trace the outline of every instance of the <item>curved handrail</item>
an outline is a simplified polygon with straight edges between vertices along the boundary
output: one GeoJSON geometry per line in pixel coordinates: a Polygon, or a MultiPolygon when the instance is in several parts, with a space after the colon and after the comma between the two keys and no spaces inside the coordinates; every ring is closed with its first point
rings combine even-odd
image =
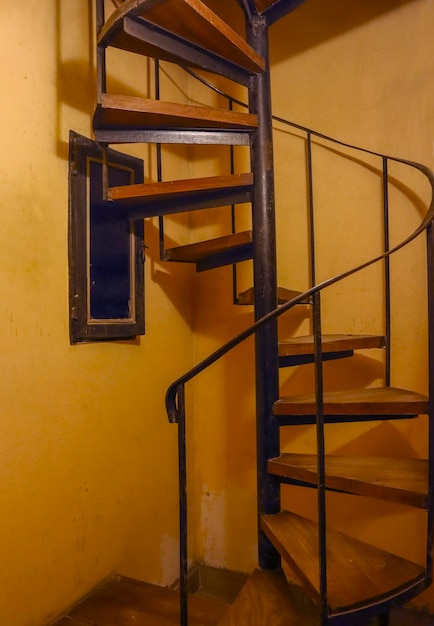
{"type": "Polygon", "coordinates": [[[251,336],[271,320],[276,318],[307,298],[340,281],[376,263],[389,257],[407,245],[425,231],[434,220],[434,174],[431,169],[424,165],[416,162],[389,156],[338,141],[295,124],[288,123],[296,127],[343,146],[352,148],[415,168],[425,175],[431,185],[431,200],[426,214],[419,226],[407,237],[389,250],[353,268],[319,283],[292,299],[269,312],[239,334],[231,339],[192,368],[172,383],[169,387],[166,394],[166,410],[170,422],[177,423],[178,417],[177,397],[181,387],[210,366],[231,350],[251,336]]]}

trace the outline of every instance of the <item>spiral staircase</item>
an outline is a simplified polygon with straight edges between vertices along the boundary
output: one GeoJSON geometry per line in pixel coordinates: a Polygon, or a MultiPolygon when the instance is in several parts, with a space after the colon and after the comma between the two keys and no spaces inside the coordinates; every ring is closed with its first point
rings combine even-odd
{"type": "MultiPolygon", "coordinates": [[[[418,236],[428,235],[428,326],[432,327],[432,222],[434,209],[432,203],[418,229],[403,242],[391,248],[385,235],[384,251],[358,267],[317,284],[312,270],[310,287],[302,294],[277,287],[272,142],[272,120],[268,50],[268,27],[298,7],[304,0],[238,0],[247,18],[244,38],[200,0],[113,0],[114,10],[106,19],[103,0],[97,0],[98,101],[94,117],[94,136],[102,145],[132,143],[165,143],[242,145],[250,148],[250,172],[196,179],[156,182],[105,189],[105,197],[123,208],[133,220],[249,202],[252,208],[252,228],[207,241],[161,250],[163,261],[194,263],[200,271],[253,259],[253,288],[238,299],[254,306],[255,323],[172,384],[165,398],[170,421],[177,423],[179,436],[181,569],[180,624],[188,624],[185,405],[185,384],[250,336],[255,335],[256,357],[257,455],[259,540],[258,567],[221,622],[221,626],[249,625],[362,624],[377,616],[386,625],[390,609],[406,602],[430,585],[432,573],[432,442],[433,390],[427,396],[391,386],[389,257],[418,236]],[[225,77],[248,90],[248,110],[236,111],[107,93],[106,48],[112,47],[225,77]],[[330,491],[386,500],[426,511],[426,562],[413,563],[327,526],[326,493],[330,491]],[[325,455],[325,425],[366,420],[398,420],[415,418],[422,414],[428,415],[429,459],[377,458],[325,455]],[[384,335],[326,335],[321,332],[321,295],[328,288],[375,264],[384,268],[386,327],[384,335]],[[381,349],[385,354],[384,386],[338,392],[328,391],[324,382],[323,361],[352,356],[356,350],[381,349]],[[316,393],[281,398],[279,388],[279,367],[314,363],[316,393]],[[280,489],[282,482],[317,490],[318,514],[315,521],[281,508],[280,489]],[[281,453],[279,432],[283,426],[316,424],[317,453],[313,455],[281,453]],[[310,308],[313,335],[279,340],[276,319],[300,304],[310,308]],[[286,578],[296,578],[316,607],[306,618],[294,600],[286,578]]],[[[388,163],[397,161],[421,172],[433,188],[433,177],[425,166],[369,152],[379,159],[387,214],[388,163]]],[[[303,128],[309,158],[314,139],[330,140],[303,128]]],[[[434,381],[433,362],[430,358],[429,382],[434,381]]],[[[310,183],[310,210],[314,202],[310,183]]],[[[313,177],[308,157],[308,178],[313,177]]]]}

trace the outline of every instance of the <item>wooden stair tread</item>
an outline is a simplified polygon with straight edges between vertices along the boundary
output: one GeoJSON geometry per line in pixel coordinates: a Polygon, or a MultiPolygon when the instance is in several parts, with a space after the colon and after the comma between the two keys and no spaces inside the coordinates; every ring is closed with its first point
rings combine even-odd
{"type": "MultiPolygon", "coordinates": [[[[367,415],[371,416],[394,415],[416,415],[428,413],[428,397],[414,392],[391,387],[381,387],[357,390],[324,392],[324,415],[367,415]]],[[[316,415],[315,394],[303,394],[301,395],[283,397],[274,403],[273,411],[275,415],[316,415]]]]}
{"type": "MultiPolygon", "coordinates": [[[[384,336],[367,335],[355,335],[331,334],[322,336],[322,352],[332,352],[376,348],[382,348],[386,345],[384,336]]],[[[279,356],[291,356],[307,354],[314,354],[314,338],[311,334],[310,336],[303,336],[295,337],[279,343],[279,356]]]]}
{"type": "MultiPolygon", "coordinates": [[[[416,459],[327,455],[325,461],[326,478],[325,483],[327,488],[359,495],[382,499],[420,508],[426,509],[428,505],[428,461],[424,459],[416,459]]],[[[268,460],[268,471],[273,474],[314,485],[318,484],[317,456],[309,454],[296,454],[284,453],[277,458],[268,460]]]]}
{"type": "MultiPolygon", "coordinates": [[[[277,292],[278,304],[283,304],[302,294],[302,292],[288,289],[283,287],[278,287],[277,292]]],[[[241,305],[254,305],[254,288],[252,287],[238,295],[237,303],[241,305]]],[[[311,300],[305,300],[300,304],[308,304],[311,300]]]]}
{"type": "Polygon", "coordinates": [[[126,210],[147,217],[197,208],[215,206],[221,206],[226,203],[232,203],[249,200],[253,181],[252,173],[191,179],[129,185],[110,188],[108,192],[108,198],[126,210]]]}
{"type": "Polygon", "coordinates": [[[252,231],[243,231],[241,232],[209,240],[168,249],[165,252],[165,260],[171,261],[196,262],[213,255],[217,255],[238,247],[252,244],[252,231]]]}
{"type": "MultiPolygon", "coordinates": [[[[424,578],[425,572],[423,567],[331,529],[327,529],[327,572],[328,602],[330,613],[336,613],[358,608],[378,602],[408,589],[424,578]]],[[[320,597],[319,584],[318,527],[316,523],[289,512],[283,511],[275,516],[262,516],[261,527],[283,557],[303,581],[315,601],[319,602],[320,597]]]]}
{"type": "MultiPolygon", "coordinates": [[[[123,35],[122,23],[125,17],[142,18],[175,35],[217,55],[239,66],[252,73],[262,72],[265,68],[265,62],[247,42],[207,6],[199,0],[127,0],[110,16],[98,37],[98,44],[103,45],[111,45],[128,50],[135,44],[123,35]]],[[[147,54],[146,47],[143,54],[147,54]]]]}
{"type": "Polygon", "coordinates": [[[304,595],[302,590],[289,586],[284,575],[281,571],[277,572],[255,570],[251,575],[229,610],[220,622],[218,626],[319,626],[320,622],[317,608],[310,602],[308,597],[304,595]]]}
{"type": "MultiPolygon", "coordinates": [[[[98,626],[126,626],[134,623],[135,626],[178,626],[180,617],[179,591],[173,590],[134,580],[122,578],[117,578],[98,589],[80,604],[70,611],[68,617],[82,621],[87,624],[98,626]]],[[[189,626],[216,626],[228,609],[228,605],[222,601],[190,595],[189,600],[189,626]]]]}
{"type": "Polygon", "coordinates": [[[102,94],[101,102],[95,111],[93,123],[95,129],[130,129],[139,130],[152,128],[169,129],[208,129],[249,131],[257,126],[257,116],[249,113],[242,113],[221,109],[209,108],[203,106],[165,102],[157,100],[120,95],[102,94]]]}

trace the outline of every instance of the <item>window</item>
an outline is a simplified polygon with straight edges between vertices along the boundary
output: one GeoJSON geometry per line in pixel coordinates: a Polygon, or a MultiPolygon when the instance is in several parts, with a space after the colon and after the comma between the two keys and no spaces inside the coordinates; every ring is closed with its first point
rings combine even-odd
{"type": "MultiPolygon", "coordinates": [[[[103,200],[103,149],[99,144],[71,131],[70,136],[69,173],[69,269],[70,337],[72,343],[133,338],[144,333],[144,220],[131,221],[125,211],[112,202],[103,200]]],[[[143,182],[143,161],[107,148],[108,186],[119,186],[143,182]]]]}

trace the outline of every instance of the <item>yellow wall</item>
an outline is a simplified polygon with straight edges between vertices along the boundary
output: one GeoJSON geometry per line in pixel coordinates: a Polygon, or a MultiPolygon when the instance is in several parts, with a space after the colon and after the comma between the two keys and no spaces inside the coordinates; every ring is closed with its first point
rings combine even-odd
{"type": "MultiPolygon", "coordinates": [[[[38,2],[3,3],[0,10],[2,146],[0,164],[2,226],[0,230],[1,304],[1,348],[0,557],[0,624],[15,626],[42,626],[113,572],[169,585],[178,576],[176,427],[168,424],[163,407],[166,385],[191,364],[191,313],[188,269],[163,267],[158,260],[158,241],[155,222],[147,227],[146,300],[147,334],[134,343],[69,346],[68,320],[67,216],[68,212],[67,147],[69,129],[91,137],[90,122],[95,100],[91,3],[68,0],[42,0],[38,2]]],[[[127,73],[123,56],[113,59],[110,82],[117,88],[130,81],[130,92],[148,93],[146,60],[129,60],[127,73]]],[[[170,149],[166,161],[177,176],[185,174],[186,162],[181,149],[170,149]]],[[[163,90],[173,99],[184,97],[168,82],[163,80],[163,90]]],[[[184,227],[173,222],[168,225],[173,237],[184,227]]]]}
{"type": "MultiPolygon", "coordinates": [[[[147,333],[139,342],[70,347],[68,340],[67,241],[67,143],[69,128],[88,136],[95,97],[91,10],[74,0],[41,0],[36,6],[8,3],[1,7],[3,149],[0,155],[2,222],[0,231],[2,280],[2,422],[0,546],[0,622],[17,626],[41,626],[113,571],[167,585],[177,576],[176,428],[167,424],[162,400],[169,381],[252,321],[251,310],[231,304],[231,270],[224,268],[195,276],[188,268],[159,264],[156,222],[147,225],[146,303],[147,333]]],[[[359,2],[308,0],[303,7],[271,29],[274,112],[318,130],[373,149],[431,163],[433,128],[433,46],[430,30],[434,9],[431,0],[359,2]]],[[[189,435],[192,516],[191,558],[247,572],[256,565],[255,474],[253,344],[249,342],[187,389],[190,410],[189,435]]],[[[305,253],[305,210],[300,173],[291,155],[304,156],[297,138],[288,145],[275,127],[279,234],[288,231],[288,239],[279,238],[279,284],[302,290],[307,284],[305,253]]],[[[394,358],[396,383],[425,391],[425,324],[417,317],[424,306],[421,246],[416,246],[396,268],[406,295],[399,301],[393,331],[403,336],[394,358]]],[[[369,243],[379,245],[375,203],[369,204],[378,190],[378,178],[348,168],[337,183],[349,198],[354,175],[364,185],[355,205],[366,195],[362,235],[351,226],[358,243],[338,258],[334,249],[344,242],[325,211],[336,199],[324,190],[325,209],[318,223],[333,243],[320,249],[322,277],[360,259],[369,243]]],[[[374,519],[366,506],[362,512],[353,501],[345,503],[346,515],[334,515],[334,523],[418,560],[422,545],[408,540],[407,522],[417,534],[424,524],[419,515],[374,503],[379,513],[374,519]]],[[[330,430],[328,449],[353,454],[372,450],[385,453],[423,455],[423,420],[401,425],[338,427],[330,430]]],[[[329,329],[350,332],[379,332],[382,316],[374,311],[375,296],[370,287],[380,280],[374,272],[366,283],[356,283],[357,299],[336,291],[338,307],[326,302],[329,329]]],[[[165,177],[173,178],[228,172],[228,149],[168,147],[165,151],[165,177]]],[[[111,54],[111,89],[146,94],[151,90],[147,62],[111,54]]],[[[184,219],[168,219],[168,239],[187,241],[227,232],[229,219],[218,210],[193,217],[190,232],[184,219]]],[[[396,221],[394,236],[412,228],[418,219],[418,210],[394,191],[396,221]]],[[[365,384],[378,383],[381,356],[361,355],[354,360],[357,378],[365,384]]],[[[172,68],[163,82],[163,98],[183,101],[188,84],[172,68]]],[[[289,391],[311,385],[312,373],[308,367],[283,374],[283,387],[289,391]]],[[[312,450],[313,436],[310,429],[297,429],[283,439],[287,449],[312,450]]],[[[306,312],[301,308],[281,326],[286,335],[306,328],[306,312]]],[[[331,384],[342,385],[348,366],[336,363],[326,371],[331,384]]],[[[156,175],[153,152],[143,149],[138,152],[147,162],[147,176],[156,175]]],[[[240,269],[240,289],[250,286],[250,264],[240,269]]],[[[204,92],[188,81],[192,101],[204,101],[204,92]]],[[[416,605],[434,610],[434,599],[430,591],[416,605]]],[[[297,495],[296,505],[311,512],[309,497],[297,495]]],[[[345,201],[339,207],[349,225],[352,205],[345,201]]],[[[237,171],[245,171],[246,151],[239,150],[237,171]]],[[[341,502],[331,502],[331,511],[342,511],[341,502]]],[[[293,491],[284,496],[294,506],[293,491]]]]}

